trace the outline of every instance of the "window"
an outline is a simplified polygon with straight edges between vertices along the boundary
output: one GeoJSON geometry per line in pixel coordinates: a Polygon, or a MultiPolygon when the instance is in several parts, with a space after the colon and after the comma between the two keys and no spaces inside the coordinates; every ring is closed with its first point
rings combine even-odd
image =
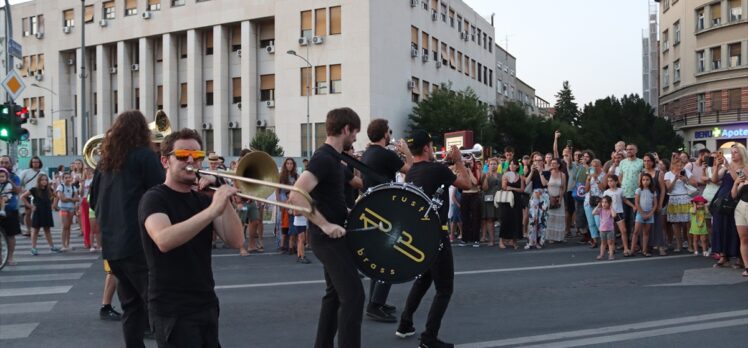
{"type": "Polygon", "coordinates": [[[717,112],[721,110],[722,99],[721,96],[721,91],[714,91],[712,92],[711,93],[711,111],[713,112],[717,112]]]}
{"type": "Polygon", "coordinates": [[[428,10],[429,6],[428,4],[428,0],[422,0],[422,7],[424,10],[428,10]]]}
{"type": "Polygon", "coordinates": [[[449,63],[450,67],[454,70],[456,68],[455,63],[455,58],[456,60],[455,54],[455,50],[452,46],[448,49],[450,50],[449,63]]]}
{"type": "Polygon", "coordinates": [[[710,49],[712,63],[711,66],[712,70],[716,70],[721,68],[721,47],[714,47],[710,49]]]}
{"type": "Polygon", "coordinates": [[[207,29],[209,30],[204,31],[205,52],[205,55],[212,55],[213,53],[213,49],[214,45],[213,40],[213,33],[212,29],[207,29]]]}
{"type": "Polygon", "coordinates": [[[493,39],[494,38],[490,37],[488,39],[488,49],[491,54],[493,50],[493,39]]]}
{"type": "Polygon", "coordinates": [[[211,80],[207,80],[205,84],[205,105],[208,106],[214,105],[214,94],[213,81],[211,80]]]}
{"type": "Polygon", "coordinates": [[[161,8],[161,0],[148,0],[146,9],[148,10],[146,11],[159,11],[161,8]]]}
{"type": "Polygon", "coordinates": [[[741,49],[741,43],[739,42],[737,43],[731,44],[728,46],[729,56],[729,66],[731,67],[735,67],[740,66],[742,62],[741,49]]]}
{"type": "Polygon", "coordinates": [[[418,43],[418,33],[419,31],[417,27],[413,26],[411,26],[411,49],[417,51],[419,46],[418,43]]]}
{"type": "Polygon", "coordinates": [[[667,11],[670,7],[670,0],[664,0],[663,2],[664,10],[667,11]]]}
{"type": "Polygon", "coordinates": [[[118,113],[118,92],[117,90],[113,90],[112,93],[113,109],[113,113],[116,114],[118,113]]]}
{"type": "Polygon", "coordinates": [[[482,65],[481,63],[477,63],[477,78],[478,82],[482,82],[482,72],[483,70],[482,65]]]}
{"type": "Polygon", "coordinates": [[[433,56],[433,60],[436,61],[438,61],[438,52],[439,42],[437,38],[433,37],[431,39],[431,48],[433,56]]]}
{"type": "Polygon", "coordinates": [[[458,72],[462,72],[462,68],[463,56],[462,52],[459,52],[458,50],[457,54],[456,69],[458,72]]]}
{"type": "Polygon", "coordinates": [[[675,60],[673,64],[673,82],[675,83],[680,82],[680,62],[679,60],[675,60]]]}
{"type": "Polygon", "coordinates": [[[22,21],[22,36],[29,36],[30,34],[29,18],[23,18],[22,21]]]}
{"type": "Polygon", "coordinates": [[[668,30],[664,30],[661,37],[662,43],[662,50],[663,52],[668,50],[669,48],[669,32],[668,30]]]}
{"type": "Polygon", "coordinates": [[[741,1],[739,0],[730,0],[729,2],[730,14],[730,21],[731,23],[740,21],[742,17],[742,12],[741,1]]]}
{"type": "Polygon", "coordinates": [[[424,80],[421,82],[423,83],[422,92],[424,96],[424,99],[427,99],[429,95],[430,87],[431,89],[430,84],[428,81],[424,80]]]}
{"type": "Polygon", "coordinates": [[[305,38],[311,39],[313,35],[312,30],[312,10],[301,11],[301,27],[300,36],[305,38]]]}
{"type": "Polygon", "coordinates": [[[736,88],[734,89],[730,89],[728,92],[728,109],[731,110],[736,110],[740,109],[741,103],[741,90],[740,88],[736,88]]]}
{"type": "Polygon", "coordinates": [[[214,131],[211,129],[205,129],[201,132],[203,133],[202,137],[205,147],[206,154],[214,151],[214,139],[213,134],[214,136],[214,131]]]}
{"type": "Polygon", "coordinates": [[[45,69],[45,63],[44,54],[39,54],[37,57],[37,62],[36,73],[43,74],[45,69]]]}
{"type": "Polygon", "coordinates": [[[455,26],[455,12],[454,10],[450,8],[449,11],[449,16],[450,26],[454,28],[455,26]]]}
{"type": "Polygon", "coordinates": [[[137,15],[137,0],[125,0],[125,16],[137,15]]]}
{"type": "Polygon", "coordinates": [[[30,58],[30,65],[28,69],[29,74],[31,75],[35,74],[35,73],[37,69],[37,56],[33,55],[32,55],[28,58],[30,58]]]}
{"type": "Polygon", "coordinates": [[[178,42],[179,44],[180,58],[187,58],[187,35],[185,34],[179,36],[179,40],[178,42]]]}
{"type": "Polygon", "coordinates": [[[411,100],[414,103],[418,103],[420,98],[420,88],[419,90],[420,81],[417,77],[412,77],[412,78],[411,100]]]}
{"type": "Polygon", "coordinates": [[[329,27],[330,35],[337,35],[341,34],[341,6],[329,7],[330,15],[329,13],[330,20],[329,27]]]}
{"type": "Polygon", "coordinates": [[[669,86],[669,71],[668,66],[664,66],[663,69],[662,82],[663,88],[668,88],[669,86]]]}
{"type": "MultiPolygon", "coordinates": [[[[97,97],[97,93],[95,92],[94,91],[92,100],[93,104],[93,115],[98,115],[98,108],[97,97]]],[[[35,109],[34,111],[36,111],[35,109]]]]}
{"type": "Polygon", "coordinates": [[[45,97],[42,96],[38,98],[39,104],[38,117],[43,118],[45,115],[45,97]]]}
{"type": "Polygon", "coordinates": [[[235,52],[241,49],[241,27],[240,25],[236,25],[232,27],[231,34],[231,46],[232,52],[235,52]]]}
{"type": "Polygon", "coordinates": [[[340,64],[335,65],[330,65],[330,94],[337,94],[342,92],[342,68],[340,64]]]}
{"type": "Polygon", "coordinates": [[[154,40],[154,46],[153,51],[154,57],[156,62],[162,62],[163,60],[163,42],[161,37],[156,37],[154,40]]]}
{"type": "Polygon", "coordinates": [[[678,45],[680,43],[681,37],[680,22],[678,21],[676,22],[675,22],[673,26],[674,34],[674,45],[678,45]]]}
{"type": "Polygon", "coordinates": [[[705,27],[705,15],[704,10],[705,9],[701,8],[696,11],[696,30],[699,31],[704,29],[705,27]]]}
{"type": "Polygon", "coordinates": [[[441,10],[440,12],[442,21],[445,22],[447,21],[447,5],[443,2],[440,4],[441,10]]]}
{"type": "Polygon", "coordinates": [[[469,76],[470,74],[470,60],[469,56],[465,55],[464,58],[464,66],[463,71],[466,76],[469,76]]]}
{"type": "Polygon", "coordinates": [[[476,61],[473,59],[471,59],[471,77],[472,79],[476,79],[476,61]]]}
{"type": "Polygon", "coordinates": [[[489,87],[493,87],[493,70],[491,69],[488,70],[489,74],[488,78],[489,86],[489,87]]]}
{"type": "Polygon", "coordinates": [[[429,38],[429,34],[424,31],[422,31],[422,41],[421,39],[422,47],[422,55],[426,57],[430,56],[429,55],[429,42],[430,42],[429,38]]]}
{"type": "Polygon", "coordinates": [[[700,114],[704,113],[706,108],[705,104],[706,104],[705,98],[705,94],[703,93],[697,95],[697,112],[700,114]]]}
{"type": "Polygon", "coordinates": [[[241,102],[241,77],[236,77],[232,78],[232,104],[236,104],[241,102]]]}
{"type": "Polygon", "coordinates": [[[157,85],[156,108],[160,110],[163,109],[163,86],[161,85],[157,85]]]}
{"type": "Polygon", "coordinates": [[[66,27],[74,27],[75,23],[74,16],[74,11],[73,9],[69,9],[64,11],[63,12],[63,26],[66,27]]]}
{"type": "Polygon", "coordinates": [[[31,16],[33,17],[29,17],[30,21],[30,33],[31,35],[35,35],[38,31],[39,33],[39,20],[37,16],[31,16]]]}
{"type": "Polygon", "coordinates": [[[271,74],[267,75],[260,75],[260,101],[267,101],[274,100],[275,78],[275,74],[271,74]]]}
{"type": "MultiPolygon", "coordinates": [[[[31,97],[30,102],[31,105],[29,109],[30,117],[36,117],[37,103],[37,98],[32,98],[31,97]]],[[[94,113],[95,115],[95,112],[94,113]]]]}
{"type": "Polygon", "coordinates": [[[446,43],[442,42],[441,45],[441,56],[442,64],[446,66],[448,63],[448,49],[446,43]]]}
{"type": "Polygon", "coordinates": [[[315,137],[314,138],[315,149],[317,149],[323,145],[326,139],[326,126],[324,122],[320,123],[315,123],[314,126],[315,137]]]}
{"type": "Polygon", "coordinates": [[[701,51],[696,52],[697,70],[697,72],[704,72],[705,70],[705,63],[704,52],[703,50],[701,51]]]}
{"type": "Polygon", "coordinates": [[[327,67],[324,65],[320,66],[316,66],[315,69],[315,87],[314,85],[316,95],[322,95],[327,94],[327,67]]]}
{"type": "Polygon", "coordinates": [[[300,87],[301,92],[301,96],[307,96],[308,90],[312,87],[309,85],[311,78],[311,69],[308,67],[303,67],[300,71],[301,82],[300,87]]]}
{"type": "Polygon", "coordinates": [[[231,145],[231,155],[234,156],[238,156],[240,153],[242,149],[241,134],[241,128],[233,128],[235,129],[230,129],[231,145]]]}
{"type": "Polygon", "coordinates": [[[265,48],[274,44],[275,37],[274,36],[274,25],[271,23],[264,23],[259,25],[259,30],[260,48],[264,49],[265,48]]]}
{"type": "Polygon", "coordinates": [[[181,83],[180,86],[180,107],[184,108],[187,107],[188,103],[188,97],[187,92],[188,88],[187,83],[181,83]]]}
{"type": "Polygon", "coordinates": [[[326,8],[315,9],[315,36],[325,36],[327,31],[326,28],[327,23],[326,18],[326,8]]]}
{"type": "Polygon", "coordinates": [[[717,2],[719,3],[712,4],[710,7],[711,13],[711,25],[713,26],[717,26],[721,24],[721,2],[717,2]]]}
{"type": "Polygon", "coordinates": [[[172,0],[171,2],[171,6],[173,7],[184,6],[186,1],[184,0],[172,0]]]}
{"type": "Polygon", "coordinates": [[[458,32],[462,32],[463,25],[463,21],[462,17],[458,14],[456,18],[457,24],[457,28],[458,32]]]}
{"type": "Polygon", "coordinates": [[[140,92],[139,88],[134,88],[134,103],[135,109],[140,109],[140,92]]]}
{"type": "Polygon", "coordinates": [[[476,40],[476,27],[471,25],[471,41],[475,42],[476,40]]]}
{"type": "Polygon", "coordinates": [[[115,19],[115,2],[116,1],[112,0],[103,3],[103,17],[106,19],[115,19]]]}

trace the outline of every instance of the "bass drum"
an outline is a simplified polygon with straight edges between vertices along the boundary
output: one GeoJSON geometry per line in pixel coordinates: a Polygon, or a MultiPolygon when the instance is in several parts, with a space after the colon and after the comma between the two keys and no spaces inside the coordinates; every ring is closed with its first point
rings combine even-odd
{"type": "Polygon", "coordinates": [[[428,270],[441,247],[441,226],[437,208],[431,208],[431,199],[418,188],[410,184],[400,183],[387,183],[369,189],[357,202],[348,216],[346,239],[354,255],[357,265],[361,272],[373,279],[384,281],[390,283],[400,283],[409,281],[428,270]]]}

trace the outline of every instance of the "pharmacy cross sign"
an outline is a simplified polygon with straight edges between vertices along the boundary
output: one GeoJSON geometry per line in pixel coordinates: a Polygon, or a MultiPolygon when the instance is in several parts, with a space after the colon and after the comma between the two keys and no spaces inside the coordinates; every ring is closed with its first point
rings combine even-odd
{"type": "Polygon", "coordinates": [[[26,86],[22,79],[15,70],[11,70],[2,82],[2,86],[4,90],[8,93],[12,100],[16,100],[21,94],[26,87],[26,86]]]}

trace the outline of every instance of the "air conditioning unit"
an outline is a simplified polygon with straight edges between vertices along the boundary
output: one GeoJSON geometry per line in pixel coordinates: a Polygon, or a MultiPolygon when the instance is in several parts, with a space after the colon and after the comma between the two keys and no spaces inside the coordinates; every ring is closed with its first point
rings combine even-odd
{"type": "Polygon", "coordinates": [[[15,64],[15,68],[18,69],[22,69],[23,67],[23,62],[16,62],[15,64]]]}
{"type": "Polygon", "coordinates": [[[242,106],[241,102],[237,103],[236,104],[238,109],[241,109],[242,107],[242,106]]]}
{"type": "Polygon", "coordinates": [[[63,33],[68,34],[71,32],[71,27],[67,26],[64,26],[63,29],[63,33]]]}
{"type": "Polygon", "coordinates": [[[429,59],[428,54],[424,54],[423,56],[422,54],[422,62],[426,63],[426,61],[427,63],[429,59]]]}
{"type": "Polygon", "coordinates": [[[131,66],[131,70],[134,71],[138,71],[139,69],[139,64],[132,64],[131,66]]]}
{"type": "Polygon", "coordinates": [[[417,57],[418,55],[418,50],[417,48],[411,47],[411,57],[417,57]]]}
{"type": "Polygon", "coordinates": [[[274,45],[270,45],[265,48],[265,49],[268,54],[273,54],[275,53],[275,49],[274,45]]]}
{"type": "Polygon", "coordinates": [[[415,7],[418,6],[418,2],[420,1],[416,0],[410,0],[410,3],[411,7],[415,7]]]}
{"type": "Polygon", "coordinates": [[[74,65],[75,61],[73,58],[68,58],[66,62],[67,65],[74,65]]]}
{"type": "Polygon", "coordinates": [[[207,130],[213,129],[212,124],[207,122],[204,122],[202,125],[202,129],[207,130]]]}
{"type": "Polygon", "coordinates": [[[242,56],[242,52],[241,49],[238,49],[236,52],[237,56],[240,57],[242,56]]]}
{"type": "Polygon", "coordinates": [[[257,120],[256,122],[256,126],[259,128],[263,128],[267,127],[267,121],[265,120],[257,120]]]}
{"type": "Polygon", "coordinates": [[[308,45],[308,38],[306,37],[300,37],[298,40],[299,45],[304,46],[308,45]]]}
{"type": "Polygon", "coordinates": [[[239,121],[231,121],[228,123],[228,127],[231,129],[235,129],[240,128],[239,121]]]}
{"type": "Polygon", "coordinates": [[[108,23],[107,20],[102,19],[102,20],[99,21],[99,25],[102,27],[106,27],[108,23]]]}
{"type": "Polygon", "coordinates": [[[313,43],[318,45],[323,43],[324,42],[324,38],[321,36],[314,36],[312,39],[312,41],[313,43]]]}
{"type": "Polygon", "coordinates": [[[442,67],[442,62],[437,60],[435,63],[437,69],[442,67]]]}
{"type": "Polygon", "coordinates": [[[266,106],[269,108],[274,108],[275,106],[275,101],[273,100],[270,100],[266,101],[266,106]]]}
{"type": "Polygon", "coordinates": [[[117,67],[110,67],[109,70],[110,74],[116,74],[117,72],[117,67]]]}
{"type": "Polygon", "coordinates": [[[37,72],[34,76],[35,80],[38,81],[42,81],[43,79],[43,74],[39,72],[37,72]]]}
{"type": "Polygon", "coordinates": [[[437,21],[438,17],[438,14],[436,10],[432,10],[431,17],[432,21],[437,21]]]}
{"type": "Polygon", "coordinates": [[[408,80],[407,83],[407,87],[410,91],[411,90],[415,88],[415,82],[412,80],[408,80]]]}
{"type": "Polygon", "coordinates": [[[143,15],[141,15],[143,19],[150,19],[152,17],[152,13],[150,11],[146,11],[141,14],[143,15]]]}
{"type": "Polygon", "coordinates": [[[38,39],[42,39],[44,37],[44,33],[42,32],[37,32],[35,35],[36,38],[38,39]]]}

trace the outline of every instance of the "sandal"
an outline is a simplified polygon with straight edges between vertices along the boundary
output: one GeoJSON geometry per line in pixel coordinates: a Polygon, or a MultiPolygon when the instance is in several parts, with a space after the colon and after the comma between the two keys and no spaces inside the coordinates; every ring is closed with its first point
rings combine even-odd
{"type": "Polygon", "coordinates": [[[623,254],[624,257],[628,257],[632,256],[632,253],[629,251],[624,251],[623,254]]]}
{"type": "Polygon", "coordinates": [[[603,255],[598,255],[596,258],[596,260],[602,260],[603,259],[603,255]]]}
{"type": "Polygon", "coordinates": [[[666,248],[659,248],[659,255],[662,256],[666,256],[668,255],[665,249],[666,248]]]}
{"type": "Polygon", "coordinates": [[[650,257],[653,255],[650,253],[643,253],[642,255],[645,257],[650,257]]]}
{"type": "Polygon", "coordinates": [[[729,261],[725,258],[721,258],[718,262],[713,265],[714,268],[719,268],[723,267],[727,265],[729,261]]]}
{"type": "Polygon", "coordinates": [[[748,277],[748,268],[745,268],[744,272],[740,275],[743,277],[748,277]]]}

